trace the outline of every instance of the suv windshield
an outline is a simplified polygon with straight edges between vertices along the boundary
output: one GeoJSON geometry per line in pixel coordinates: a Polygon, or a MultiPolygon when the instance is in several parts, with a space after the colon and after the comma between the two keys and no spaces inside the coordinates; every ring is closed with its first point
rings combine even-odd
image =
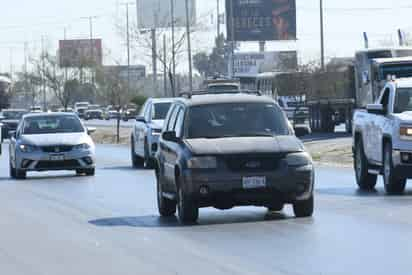
{"type": "Polygon", "coordinates": [[[394,113],[401,113],[405,112],[412,111],[412,88],[398,88],[396,94],[394,108],[394,113]]]}
{"type": "Polygon", "coordinates": [[[266,136],[287,135],[289,134],[288,126],[285,118],[279,107],[274,104],[260,103],[229,103],[227,104],[209,105],[193,107],[190,110],[188,130],[188,138],[209,138],[266,136]]]}
{"type": "Polygon", "coordinates": [[[152,119],[155,120],[164,120],[170,108],[171,104],[172,103],[154,103],[152,111],[153,111],[153,115],[152,119]]]}
{"type": "Polygon", "coordinates": [[[77,117],[73,116],[40,116],[34,117],[26,118],[24,122],[23,134],[26,135],[45,134],[68,133],[81,133],[85,131],[80,121],[77,117]]]}

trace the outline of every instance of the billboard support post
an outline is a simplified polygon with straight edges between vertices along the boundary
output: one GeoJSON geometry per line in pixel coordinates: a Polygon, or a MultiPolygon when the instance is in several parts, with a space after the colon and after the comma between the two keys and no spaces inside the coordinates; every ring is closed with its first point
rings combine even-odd
{"type": "Polygon", "coordinates": [[[325,56],[324,39],[324,17],[323,4],[323,0],[320,0],[320,23],[321,41],[321,68],[323,72],[325,69],[325,56]]]}
{"type": "Polygon", "coordinates": [[[191,44],[190,25],[189,6],[189,0],[186,0],[185,2],[186,16],[186,23],[187,41],[188,53],[189,73],[189,85],[190,93],[194,92],[193,91],[193,84],[192,65],[192,59],[191,44]]]}
{"type": "Polygon", "coordinates": [[[154,29],[151,29],[152,48],[152,58],[153,76],[153,89],[156,95],[158,90],[157,87],[157,47],[156,32],[156,28],[152,28],[154,29]]]}

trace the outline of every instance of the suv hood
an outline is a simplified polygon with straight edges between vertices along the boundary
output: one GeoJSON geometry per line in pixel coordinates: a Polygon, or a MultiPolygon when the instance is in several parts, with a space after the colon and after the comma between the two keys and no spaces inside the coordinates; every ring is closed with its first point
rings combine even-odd
{"type": "Polygon", "coordinates": [[[403,112],[405,113],[398,114],[394,114],[395,117],[402,123],[402,122],[404,123],[408,123],[412,124],[412,112],[403,112]]]}
{"type": "Polygon", "coordinates": [[[23,135],[20,139],[20,143],[37,146],[43,146],[62,145],[66,145],[73,146],[85,143],[92,144],[91,138],[85,133],[66,133],[64,134],[52,134],[30,135],[23,135]]]}
{"type": "Polygon", "coordinates": [[[212,155],[235,154],[260,153],[281,153],[300,152],[304,151],[304,147],[300,140],[299,140],[294,136],[281,136],[277,137],[238,137],[232,138],[210,139],[189,139],[185,140],[191,151],[195,155],[212,155]]]}

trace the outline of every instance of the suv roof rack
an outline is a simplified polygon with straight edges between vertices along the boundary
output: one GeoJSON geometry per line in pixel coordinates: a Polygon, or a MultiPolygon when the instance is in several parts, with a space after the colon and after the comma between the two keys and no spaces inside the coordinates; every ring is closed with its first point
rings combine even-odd
{"type": "Polygon", "coordinates": [[[200,90],[196,90],[191,93],[189,92],[181,92],[179,95],[180,97],[184,97],[189,99],[193,97],[191,96],[206,95],[212,95],[231,94],[246,94],[253,95],[262,96],[262,93],[260,91],[254,90],[242,90],[238,91],[234,90],[222,91],[214,91],[200,90]]]}

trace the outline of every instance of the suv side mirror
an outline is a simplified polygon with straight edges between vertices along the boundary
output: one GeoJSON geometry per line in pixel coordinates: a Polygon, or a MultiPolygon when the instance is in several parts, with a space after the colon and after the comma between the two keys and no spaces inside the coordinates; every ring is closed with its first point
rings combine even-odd
{"type": "Polygon", "coordinates": [[[96,132],[97,129],[93,127],[88,127],[87,130],[88,135],[90,135],[96,132]]]}
{"type": "Polygon", "coordinates": [[[386,110],[382,104],[368,104],[366,110],[367,108],[367,112],[371,114],[381,115],[385,115],[387,110],[386,110]]]}
{"type": "Polygon", "coordinates": [[[137,122],[146,123],[146,121],[144,117],[142,116],[137,116],[136,119],[137,122]]]}
{"type": "Polygon", "coordinates": [[[174,131],[166,131],[168,132],[164,132],[162,135],[163,140],[171,142],[175,142],[176,143],[180,142],[180,137],[179,139],[176,135],[176,132],[174,131]]]}
{"type": "Polygon", "coordinates": [[[301,138],[299,137],[303,137],[307,135],[311,134],[311,131],[309,127],[307,126],[296,126],[294,129],[296,137],[301,138]]]}

